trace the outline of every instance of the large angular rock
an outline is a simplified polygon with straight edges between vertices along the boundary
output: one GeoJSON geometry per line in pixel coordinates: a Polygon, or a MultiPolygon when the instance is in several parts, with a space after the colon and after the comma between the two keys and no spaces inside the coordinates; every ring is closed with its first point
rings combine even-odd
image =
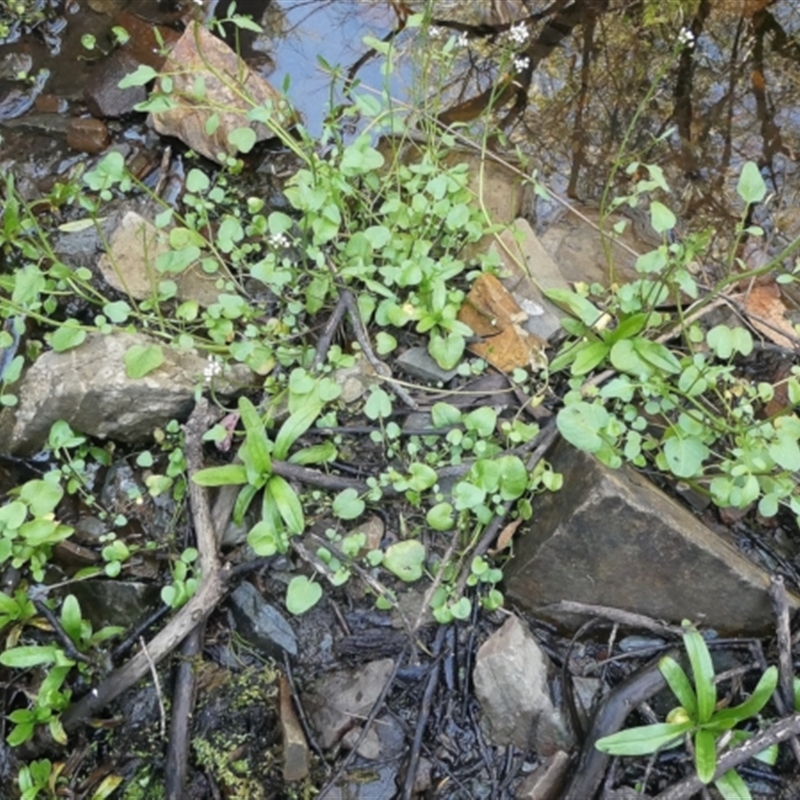
{"type": "Polygon", "coordinates": [[[513,615],[478,650],[473,676],[476,695],[482,707],[482,721],[492,742],[498,746],[513,745],[526,752],[533,745],[540,756],[549,756],[562,749],[569,749],[573,743],[566,722],[551,700],[548,687],[549,660],[537,643],[525,623],[513,615]]]}
{"type": "MultiPolygon", "coordinates": [[[[516,535],[516,555],[505,571],[508,596],[525,606],[536,609],[565,600],[616,607],[676,623],[687,617],[724,633],[757,634],[773,628],[773,615],[767,591],[769,576],[684,508],[631,469],[612,470],[562,441],[551,452],[552,467],[564,476],[564,486],[559,492],[539,496],[532,521],[516,535]]],[[[552,613],[550,617],[572,628],[576,619],[552,613]]],[[[797,608],[800,599],[792,594],[789,602],[797,608]]]]}
{"type": "Polygon", "coordinates": [[[218,278],[227,278],[225,274],[205,274],[197,262],[178,274],[161,272],[156,268],[159,257],[169,252],[168,231],[160,231],[150,222],[135,211],[125,211],[110,237],[108,252],[103,254],[98,261],[98,267],[104,278],[112,287],[137,299],[141,300],[158,295],[159,282],[166,279],[174,281],[177,287],[177,297],[181,300],[196,300],[201,306],[209,306],[218,301],[220,292],[216,285],[218,278]]]}
{"type": "MultiPolygon", "coordinates": [[[[125,354],[133,346],[149,346],[160,343],[143,334],[118,333],[109,335],[90,334],[80,346],[64,352],[49,351],[40,356],[14,388],[19,400],[18,406],[0,411],[0,451],[17,455],[31,455],[43,447],[54,422],[64,419],[74,430],[101,438],[110,438],[128,442],[144,442],[149,440],[154,430],[173,419],[185,419],[191,411],[195,387],[203,382],[207,359],[195,351],[179,351],[162,344],[163,364],[142,378],[131,378],[126,373],[125,354]]],[[[252,383],[252,373],[240,364],[214,379],[215,388],[225,395],[252,383]]]]}
{"type": "Polygon", "coordinates": [[[521,324],[524,329],[544,339],[548,338],[560,329],[560,318],[566,314],[544,297],[543,292],[552,289],[569,289],[569,285],[555,262],[543,246],[525,218],[518,218],[490,244],[489,251],[497,251],[504,268],[503,284],[527,315],[527,320],[521,324]]]}
{"type": "MultiPolygon", "coordinates": [[[[271,105],[283,123],[290,122],[285,100],[268,82],[252,71],[234,51],[198,23],[190,23],[170,53],[164,67],[172,84],[170,108],[150,114],[150,119],[157,132],[180,139],[195,151],[218,163],[227,154],[235,154],[236,150],[228,135],[240,127],[252,127],[258,141],[273,137],[272,132],[262,123],[251,125],[247,113],[255,106],[271,105]],[[213,127],[208,124],[212,116],[217,120],[213,127]]],[[[157,81],[157,91],[166,91],[164,78],[157,81]]]]}
{"type": "Polygon", "coordinates": [[[338,742],[346,732],[368,716],[393,671],[394,659],[387,658],[370,662],[355,669],[334,672],[320,678],[303,700],[310,722],[317,734],[320,745],[323,749],[328,749],[338,742]]]}

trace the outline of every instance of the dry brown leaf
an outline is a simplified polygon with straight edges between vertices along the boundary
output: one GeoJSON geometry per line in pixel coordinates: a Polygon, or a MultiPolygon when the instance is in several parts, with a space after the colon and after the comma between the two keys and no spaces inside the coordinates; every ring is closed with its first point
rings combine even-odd
{"type": "Polygon", "coordinates": [[[522,518],[518,518],[505,526],[498,536],[497,540],[496,547],[488,550],[488,554],[492,556],[496,555],[509,547],[514,535],[522,521],[522,518]]]}
{"type": "Polygon", "coordinates": [[[507,373],[517,368],[541,368],[546,362],[544,351],[546,344],[541,338],[525,330],[520,325],[529,318],[496,276],[487,273],[478,276],[459,313],[459,320],[469,326],[477,336],[483,337],[482,341],[475,342],[469,345],[470,351],[489,362],[498,369],[507,373]]]}
{"type": "Polygon", "coordinates": [[[775,344],[791,350],[795,348],[797,337],[794,327],[785,317],[786,307],[782,300],[779,286],[774,281],[753,285],[745,297],[743,305],[753,327],[775,344]]]}

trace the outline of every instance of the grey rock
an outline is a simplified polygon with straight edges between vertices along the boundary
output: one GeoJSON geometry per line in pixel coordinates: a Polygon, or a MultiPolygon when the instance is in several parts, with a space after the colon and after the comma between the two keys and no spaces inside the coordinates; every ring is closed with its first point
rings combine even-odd
{"type": "Polygon", "coordinates": [[[265,655],[277,659],[281,659],[284,651],[294,657],[297,653],[297,642],[293,629],[277,609],[266,601],[251,583],[244,582],[231,594],[230,601],[235,621],[241,635],[265,655]]]}
{"type": "Polygon", "coordinates": [[[525,623],[515,616],[511,616],[478,650],[473,676],[476,695],[482,707],[482,721],[492,742],[499,747],[512,744],[525,752],[533,745],[540,756],[548,756],[561,749],[569,749],[572,743],[566,722],[551,700],[548,687],[549,660],[537,643],[525,623]]]}
{"type": "Polygon", "coordinates": [[[353,727],[354,722],[368,716],[393,670],[394,660],[389,658],[371,662],[351,670],[344,670],[331,673],[318,680],[303,700],[311,725],[315,728],[320,746],[324,749],[330,748],[340,740],[347,730],[353,727]]]}
{"type": "MultiPolygon", "coordinates": [[[[177,351],[143,334],[120,333],[107,335],[90,334],[81,345],[66,352],[49,351],[40,356],[14,388],[20,400],[17,407],[0,410],[0,444],[5,452],[28,456],[44,446],[52,423],[64,419],[75,430],[100,438],[111,438],[133,443],[148,441],[155,429],[174,419],[185,419],[191,411],[195,387],[202,382],[207,359],[195,351],[177,351]],[[131,346],[161,344],[164,360],[161,366],[141,378],[128,378],[124,360],[125,353],[131,346]]],[[[215,389],[225,396],[252,383],[252,373],[241,365],[237,365],[215,380],[215,389]]]]}
{"type": "MultiPolygon", "coordinates": [[[[518,533],[515,557],[505,570],[508,597],[573,630],[583,620],[549,611],[542,607],[564,600],[615,607],[678,623],[685,617],[712,627],[724,634],[756,635],[773,629],[774,619],[768,594],[769,576],[681,506],[631,469],[612,470],[562,441],[550,453],[550,463],[565,478],[560,492],[538,496],[535,523],[522,527],[518,533]]],[[[790,592],[790,606],[797,609],[800,599],[790,592]]]]}
{"type": "Polygon", "coordinates": [[[218,301],[220,291],[217,287],[217,281],[221,276],[206,274],[196,263],[177,274],[165,274],[157,271],[156,262],[160,255],[169,252],[168,231],[160,231],[150,222],[135,211],[127,210],[121,217],[109,240],[109,251],[101,256],[97,264],[101,273],[110,286],[139,300],[157,295],[159,282],[167,278],[175,282],[177,289],[177,297],[181,300],[194,300],[203,306],[209,306],[218,301]]]}
{"type": "Polygon", "coordinates": [[[135,105],[146,100],[147,92],[144,86],[137,86],[121,89],[118,84],[123,78],[137,69],[139,62],[130,54],[123,50],[116,50],[95,65],[84,91],[84,97],[91,113],[97,118],[116,118],[133,111],[135,105]]]}
{"type": "Polygon", "coordinates": [[[94,579],[75,583],[70,588],[70,592],[78,599],[83,617],[89,621],[95,631],[105,626],[118,625],[129,631],[143,621],[159,605],[160,599],[159,588],[155,584],[115,580],[94,579]]]}
{"type": "MultiPolygon", "coordinates": [[[[569,209],[547,229],[541,239],[541,244],[557,264],[562,275],[569,282],[599,283],[605,285],[609,283],[609,258],[614,266],[614,281],[618,283],[628,282],[639,277],[635,269],[636,255],[648,252],[660,244],[646,224],[640,224],[638,216],[628,220],[629,224],[625,232],[615,239],[602,235],[591,223],[598,224],[600,220],[599,210],[591,207],[580,206],[576,209],[581,215],[569,209]]],[[[606,230],[610,230],[617,221],[626,218],[615,216],[605,221],[606,230]]]]}
{"type": "Polygon", "coordinates": [[[423,346],[409,348],[398,357],[396,363],[408,374],[421,380],[432,383],[448,383],[457,373],[457,369],[445,370],[440,367],[423,346]]]}

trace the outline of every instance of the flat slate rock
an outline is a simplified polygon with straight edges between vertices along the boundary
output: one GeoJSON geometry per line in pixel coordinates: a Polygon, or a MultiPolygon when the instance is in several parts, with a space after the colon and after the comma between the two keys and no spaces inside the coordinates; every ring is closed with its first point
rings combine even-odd
{"type": "MultiPolygon", "coordinates": [[[[552,467],[565,476],[562,490],[538,496],[534,517],[515,537],[516,555],[505,570],[508,597],[572,629],[581,620],[541,609],[564,600],[615,607],[678,624],[684,617],[727,634],[756,635],[774,629],[773,612],[768,594],[769,576],[679,504],[630,468],[612,470],[561,440],[550,453],[552,467]]],[[[790,607],[798,608],[800,598],[790,593],[790,607]]]]}

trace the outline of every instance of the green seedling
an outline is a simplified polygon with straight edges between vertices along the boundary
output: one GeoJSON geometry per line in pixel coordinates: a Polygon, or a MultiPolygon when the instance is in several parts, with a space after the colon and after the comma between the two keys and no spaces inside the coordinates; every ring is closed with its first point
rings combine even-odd
{"type": "MultiPolygon", "coordinates": [[[[681,667],[672,657],[664,657],[659,664],[659,668],[680,705],[671,711],[666,722],[631,728],[600,739],[596,744],[598,750],[616,756],[640,756],[679,746],[691,738],[696,774],[705,785],[713,782],[725,799],[749,800],[751,795],[740,775],[733,768],[715,779],[720,744],[723,739],[737,743],[750,735],[744,731],[733,731],[737,726],[756,717],[771,698],[777,684],[778,675],[776,666],[769,667],[763,674],[751,696],[737,707],[718,708],[714,668],[709,650],[702,636],[688,621],[684,621],[684,644],[691,667],[692,681],[681,667]]],[[[772,759],[777,753],[768,751],[761,756],[765,759],[772,759]]]]}

